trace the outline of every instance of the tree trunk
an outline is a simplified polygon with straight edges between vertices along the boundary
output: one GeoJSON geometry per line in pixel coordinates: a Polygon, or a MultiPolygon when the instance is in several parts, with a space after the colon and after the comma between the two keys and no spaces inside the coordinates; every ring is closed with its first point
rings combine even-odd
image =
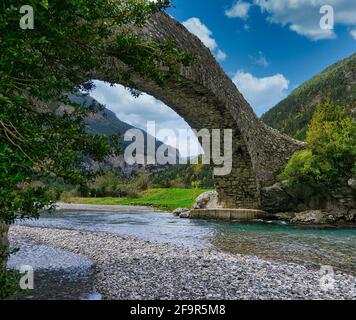
{"type": "Polygon", "coordinates": [[[0,267],[4,270],[6,270],[7,261],[8,259],[8,252],[9,244],[8,237],[9,225],[0,223],[0,267]]]}

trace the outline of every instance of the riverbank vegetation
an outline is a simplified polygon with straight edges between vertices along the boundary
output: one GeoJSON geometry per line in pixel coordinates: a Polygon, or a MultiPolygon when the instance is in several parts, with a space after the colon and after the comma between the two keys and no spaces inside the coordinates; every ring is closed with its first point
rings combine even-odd
{"type": "Polygon", "coordinates": [[[212,172],[208,166],[194,165],[183,165],[182,168],[175,166],[171,167],[164,171],[154,174],[150,174],[143,170],[139,171],[130,178],[123,177],[120,173],[109,170],[84,184],[78,185],[67,184],[61,179],[50,179],[46,181],[42,181],[46,186],[47,191],[54,201],[88,204],[109,205],[132,205],[151,206],[159,209],[172,211],[177,208],[191,208],[197,197],[204,192],[214,189],[214,185],[212,179],[212,172]],[[172,177],[168,184],[168,177],[172,177]]]}
{"type": "Polygon", "coordinates": [[[186,165],[176,165],[170,166],[159,172],[151,173],[146,169],[142,168],[134,172],[128,177],[123,173],[117,170],[109,169],[99,174],[93,179],[89,180],[85,183],[75,185],[67,183],[62,179],[57,177],[53,178],[43,179],[37,182],[44,185],[49,196],[55,201],[61,200],[65,201],[70,198],[77,197],[89,197],[93,198],[108,197],[123,198],[121,197],[138,198],[140,193],[150,188],[156,188],[167,189],[171,188],[182,189],[214,189],[213,173],[211,167],[207,165],[195,164],[188,164],[186,165]]]}
{"type": "Polygon", "coordinates": [[[344,108],[340,107],[330,100],[326,99],[318,104],[317,109],[313,117],[307,133],[307,148],[294,154],[287,165],[283,172],[279,177],[280,180],[287,180],[294,192],[299,193],[299,198],[308,200],[312,198],[318,199],[320,203],[328,198],[333,191],[340,187],[347,185],[347,181],[356,173],[356,123],[352,118],[348,116],[344,108]]]}
{"type": "Polygon", "coordinates": [[[160,172],[154,174],[149,177],[150,182],[153,186],[163,188],[194,188],[213,189],[214,187],[213,172],[212,167],[208,165],[196,164],[187,164],[185,165],[175,165],[168,168],[167,170],[160,172]]]}
{"type": "Polygon", "coordinates": [[[172,166],[161,172],[150,174],[146,171],[142,169],[128,178],[117,172],[109,170],[84,184],[78,185],[67,184],[61,179],[51,179],[43,182],[46,186],[47,191],[54,201],[69,202],[88,204],[113,205],[134,205],[151,206],[159,209],[172,211],[177,208],[190,208],[200,194],[214,189],[212,171],[209,166],[197,165],[177,165],[172,166]]]}
{"type": "Polygon", "coordinates": [[[191,208],[197,197],[203,193],[209,191],[208,189],[192,189],[170,188],[153,188],[155,189],[150,189],[140,192],[137,196],[133,198],[129,196],[120,198],[116,197],[90,198],[84,198],[76,197],[64,199],[67,202],[84,204],[105,205],[125,205],[148,206],[163,210],[172,211],[177,208],[191,208]]]}

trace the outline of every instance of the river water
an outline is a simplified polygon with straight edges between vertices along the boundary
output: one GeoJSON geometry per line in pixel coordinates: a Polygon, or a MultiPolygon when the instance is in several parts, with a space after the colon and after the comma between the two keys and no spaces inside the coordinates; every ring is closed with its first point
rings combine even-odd
{"type": "MultiPolygon", "coordinates": [[[[283,222],[259,221],[248,223],[181,219],[170,214],[153,212],[136,212],[128,213],[97,211],[81,211],[65,210],[52,215],[43,215],[38,221],[28,221],[21,223],[27,225],[93,231],[101,231],[124,235],[130,235],[153,241],[173,243],[179,245],[203,248],[212,247],[235,254],[254,255],[264,259],[283,262],[292,262],[320,269],[321,265],[331,265],[336,270],[356,276],[356,228],[346,227],[328,227],[292,226],[283,222]]],[[[20,265],[27,264],[35,266],[39,286],[35,290],[24,297],[28,299],[100,299],[100,295],[95,290],[93,284],[94,270],[93,263],[87,258],[47,246],[26,242],[22,239],[13,239],[13,245],[21,247],[21,251],[10,259],[9,266],[15,268],[20,265]]]]}

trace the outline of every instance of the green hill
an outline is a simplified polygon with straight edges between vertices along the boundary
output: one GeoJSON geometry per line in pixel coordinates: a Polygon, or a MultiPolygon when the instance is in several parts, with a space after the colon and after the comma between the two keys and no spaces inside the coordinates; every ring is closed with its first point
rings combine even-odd
{"type": "Polygon", "coordinates": [[[294,138],[301,140],[305,139],[308,126],[316,108],[317,103],[323,98],[328,97],[333,101],[345,108],[354,118],[356,114],[356,53],[349,57],[336,63],[303,84],[292,92],[289,96],[263,115],[261,119],[267,124],[289,135],[294,138]]]}

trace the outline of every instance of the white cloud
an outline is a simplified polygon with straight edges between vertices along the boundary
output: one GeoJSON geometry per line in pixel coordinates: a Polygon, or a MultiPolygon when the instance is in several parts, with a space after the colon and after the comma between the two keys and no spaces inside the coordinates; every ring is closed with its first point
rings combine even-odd
{"type": "Polygon", "coordinates": [[[225,13],[226,16],[230,18],[236,18],[247,19],[249,15],[249,11],[251,6],[251,4],[247,2],[239,0],[234,3],[231,8],[226,10],[225,13]]]}
{"type": "Polygon", "coordinates": [[[268,13],[268,20],[273,23],[279,24],[283,26],[288,26],[293,31],[308,38],[313,40],[328,39],[332,39],[336,37],[334,30],[325,30],[320,27],[320,20],[322,16],[320,13],[320,8],[326,4],[332,6],[334,10],[334,20],[335,24],[339,24],[351,26],[356,26],[356,7],[354,1],[346,0],[320,0],[254,0],[254,4],[260,7],[262,12],[268,13]]]}
{"type": "Polygon", "coordinates": [[[126,89],[120,85],[116,85],[113,87],[106,83],[98,81],[94,81],[96,88],[91,94],[95,99],[109,107],[111,111],[121,116],[121,120],[136,126],[140,126],[145,125],[146,120],[151,120],[156,120],[161,122],[175,119],[175,115],[167,111],[167,107],[162,102],[147,94],[143,94],[136,98],[126,89]],[[144,116],[145,120],[143,123],[139,120],[144,116]]]}
{"type": "Polygon", "coordinates": [[[350,34],[356,41],[356,28],[354,30],[353,28],[350,32],[350,34]]]}
{"type": "Polygon", "coordinates": [[[221,50],[219,48],[218,50],[215,54],[216,57],[218,61],[225,61],[227,57],[227,54],[221,50]]]}
{"type": "Polygon", "coordinates": [[[199,38],[204,44],[207,47],[211,50],[215,50],[217,48],[217,44],[214,38],[212,38],[212,33],[208,28],[208,27],[201,22],[199,18],[193,17],[182,23],[188,30],[199,38]]]}
{"type": "Polygon", "coordinates": [[[249,73],[240,70],[236,73],[232,79],[238,88],[245,98],[250,104],[258,115],[260,115],[265,112],[276,104],[287,95],[287,91],[289,86],[289,80],[285,78],[282,74],[276,74],[272,76],[259,78],[249,73]]]}
{"type": "MultiPolygon", "coordinates": [[[[198,142],[191,130],[189,125],[175,112],[169,107],[160,101],[151,96],[144,93],[137,98],[136,98],[124,87],[120,85],[116,85],[112,87],[107,83],[99,81],[94,81],[96,89],[89,94],[99,102],[105,105],[110,110],[114,112],[120,120],[130,124],[140,129],[147,130],[147,121],[155,121],[157,132],[162,129],[173,129],[177,137],[180,129],[188,129],[192,136],[193,141],[198,145],[198,142]]],[[[183,138],[179,143],[183,146],[179,149],[181,156],[186,156],[188,147],[183,138]]],[[[166,143],[175,147],[179,147],[174,144],[174,136],[169,136],[166,143]]],[[[161,140],[164,138],[158,136],[157,138],[161,140]]]]}
{"type": "Polygon", "coordinates": [[[197,36],[204,44],[207,47],[211,50],[219,61],[224,61],[227,57],[226,53],[219,49],[216,40],[212,37],[213,33],[212,32],[206,25],[202,23],[200,19],[195,17],[193,17],[189,19],[182,23],[187,29],[189,31],[193,34],[197,36]]]}
{"type": "Polygon", "coordinates": [[[256,56],[252,56],[250,55],[249,57],[254,63],[264,67],[268,67],[270,63],[269,62],[263,53],[264,52],[259,51],[258,55],[256,56]]]}
{"type": "Polygon", "coordinates": [[[227,56],[225,52],[224,52],[219,49],[218,48],[216,55],[217,60],[222,61],[226,60],[227,56]]]}

